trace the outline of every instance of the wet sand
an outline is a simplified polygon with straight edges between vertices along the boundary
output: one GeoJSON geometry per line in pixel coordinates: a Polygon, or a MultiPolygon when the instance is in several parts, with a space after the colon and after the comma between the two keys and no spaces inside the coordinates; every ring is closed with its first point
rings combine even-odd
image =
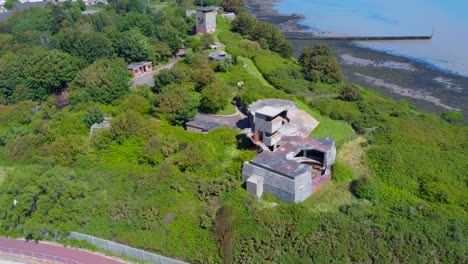
{"type": "MultiPolygon", "coordinates": [[[[293,40],[289,39],[295,50],[296,57],[304,47],[314,45],[319,42],[323,42],[331,47],[341,64],[345,80],[356,83],[362,86],[373,90],[397,100],[403,99],[415,105],[419,108],[439,114],[449,110],[458,110],[468,117],[468,77],[461,76],[440,70],[428,64],[355,45],[353,42],[341,41],[293,40]]],[[[325,35],[329,32],[317,31],[299,24],[303,16],[299,14],[287,15],[280,14],[273,9],[273,4],[281,0],[244,0],[250,12],[255,15],[258,19],[272,23],[278,26],[287,38],[296,36],[313,35],[325,35]]]]}

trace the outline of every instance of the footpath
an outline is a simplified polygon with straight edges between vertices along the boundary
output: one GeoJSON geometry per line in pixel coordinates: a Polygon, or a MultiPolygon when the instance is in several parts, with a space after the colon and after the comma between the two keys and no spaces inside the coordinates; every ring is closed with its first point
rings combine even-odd
{"type": "Polygon", "coordinates": [[[65,246],[47,242],[42,242],[28,241],[21,239],[14,239],[0,238],[0,260],[2,256],[7,257],[10,259],[38,259],[44,261],[50,261],[53,263],[62,263],[73,264],[77,263],[84,264],[93,264],[97,263],[102,264],[124,264],[129,262],[84,250],[74,248],[64,247],[65,246]]]}

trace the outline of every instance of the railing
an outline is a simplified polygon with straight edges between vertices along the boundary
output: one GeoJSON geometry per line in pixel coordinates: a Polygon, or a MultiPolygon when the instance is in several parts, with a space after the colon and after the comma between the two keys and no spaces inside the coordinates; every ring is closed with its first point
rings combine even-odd
{"type": "Polygon", "coordinates": [[[70,232],[67,238],[70,239],[84,240],[102,249],[107,250],[114,253],[123,255],[146,262],[152,263],[163,264],[186,264],[186,262],[181,261],[173,259],[163,256],[148,252],[138,249],[130,247],[126,245],[103,239],[88,235],[75,232],[70,232]]]}
{"type": "Polygon", "coordinates": [[[52,261],[57,263],[72,264],[78,264],[80,263],[67,259],[63,258],[45,254],[41,253],[13,249],[0,247],[0,254],[7,254],[13,256],[17,256],[29,258],[33,258],[52,261]]]}

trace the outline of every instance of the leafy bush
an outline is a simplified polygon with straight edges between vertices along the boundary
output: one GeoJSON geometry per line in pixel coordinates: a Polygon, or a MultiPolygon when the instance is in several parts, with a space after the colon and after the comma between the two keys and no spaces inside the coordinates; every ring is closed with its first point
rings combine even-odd
{"type": "Polygon", "coordinates": [[[181,125],[182,124],[189,119],[193,118],[196,115],[200,102],[199,94],[198,94],[193,91],[194,89],[192,84],[186,84],[182,85],[171,85],[167,86],[159,96],[157,100],[157,114],[161,117],[167,120],[173,124],[181,125]]]}
{"type": "Polygon", "coordinates": [[[89,128],[96,123],[101,123],[104,119],[104,115],[102,111],[99,107],[95,106],[96,107],[92,107],[87,110],[84,119],[84,121],[88,128],[89,128]]]}
{"type": "Polygon", "coordinates": [[[73,81],[70,85],[70,88],[74,93],[75,102],[86,101],[90,100],[91,101],[103,103],[109,103],[119,98],[128,93],[129,89],[128,82],[130,79],[124,62],[119,59],[97,59],[95,62],[79,72],[73,81]]]}
{"type": "Polygon", "coordinates": [[[315,45],[312,49],[308,47],[304,48],[300,55],[298,60],[302,67],[305,75],[305,78],[311,81],[316,82],[321,82],[330,84],[342,82],[342,77],[341,72],[338,61],[336,59],[332,54],[330,48],[324,44],[320,43],[315,45]]]}
{"type": "Polygon", "coordinates": [[[231,101],[232,92],[230,91],[230,87],[224,84],[220,83],[213,83],[202,90],[201,94],[201,102],[200,106],[201,110],[207,113],[216,113],[225,108],[227,104],[231,101]]]}
{"type": "Polygon", "coordinates": [[[348,83],[346,84],[345,84],[340,92],[340,99],[347,101],[360,101],[362,98],[359,87],[357,85],[348,83]]]}
{"type": "Polygon", "coordinates": [[[442,114],[442,119],[450,123],[460,124],[464,122],[464,117],[462,113],[453,111],[449,111],[442,114]]]}
{"type": "Polygon", "coordinates": [[[351,185],[351,189],[354,195],[355,195],[359,198],[363,199],[367,199],[373,201],[377,200],[377,187],[373,179],[368,176],[365,176],[361,178],[353,181],[351,185]]]}
{"type": "Polygon", "coordinates": [[[341,181],[345,181],[349,180],[353,178],[353,173],[350,169],[340,162],[335,162],[335,163],[333,166],[333,172],[332,176],[333,180],[340,182],[341,181]]]}

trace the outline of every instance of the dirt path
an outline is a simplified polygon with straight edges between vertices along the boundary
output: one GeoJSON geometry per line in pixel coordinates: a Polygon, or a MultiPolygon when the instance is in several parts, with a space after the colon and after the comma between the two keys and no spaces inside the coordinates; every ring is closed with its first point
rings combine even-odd
{"type": "Polygon", "coordinates": [[[31,241],[19,240],[0,238],[0,251],[4,254],[9,250],[19,253],[21,257],[21,250],[25,256],[30,255],[34,253],[48,257],[56,257],[61,259],[65,259],[73,263],[88,264],[94,264],[98,263],[103,264],[119,264],[130,263],[125,261],[96,254],[91,252],[78,249],[63,247],[65,246],[44,242],[38,242],[38,243],[31,241]]]}

